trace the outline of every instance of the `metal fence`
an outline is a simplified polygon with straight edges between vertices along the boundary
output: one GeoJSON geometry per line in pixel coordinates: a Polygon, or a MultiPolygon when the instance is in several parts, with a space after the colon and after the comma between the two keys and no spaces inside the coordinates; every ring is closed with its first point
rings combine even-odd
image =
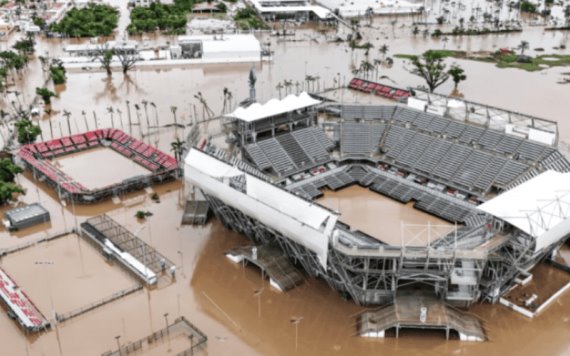
{"type": "Polygon", "coordinates": [[[135,292],[142,289],[144,287],[140,284],[137,284],[128,288],[115,293],[109,296],[67,313],[61,314],[56,314],[56,320],[59,322],[63,322],[78,316],[102,306],[135,292]]]}

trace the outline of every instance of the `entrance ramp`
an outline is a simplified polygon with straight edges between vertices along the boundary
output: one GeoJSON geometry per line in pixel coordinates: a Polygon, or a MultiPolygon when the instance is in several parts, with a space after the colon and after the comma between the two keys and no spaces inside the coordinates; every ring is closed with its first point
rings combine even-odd
{"type": "Polygon", "coordinates": [[[452,331],[457,333],[461,341],[485,341],[486,339],[481,320],[472,315],[458,310],[447,305],[441,300],[435,297],[411,294],[397,296],[392,304],[377,309],[364,312],[358,316],[357,325],[359,336],[365,337],[384,338],[387,331],[394,331],[397,338],[401,329],[438,330],[444,331],[447,339],[452,331]]]}

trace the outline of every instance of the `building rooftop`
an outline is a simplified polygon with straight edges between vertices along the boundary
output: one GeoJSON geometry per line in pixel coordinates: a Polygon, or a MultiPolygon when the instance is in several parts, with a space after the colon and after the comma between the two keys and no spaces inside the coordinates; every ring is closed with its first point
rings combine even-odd
{"type": "Polygon", "coordinates": [[[568,234],[570,226],[570,173],[562,173],[549,170],[479,206],[480,209],[494,216],[503,220],[537,239],[535,250],[539,250],[556,242],[568,234]]]}
{"type": "Polygon", "coordinates": [[[4,214],[5,218],[10,219],[15,225],[19,222],[34,218],[40,216],[50,213],[43,207],[39,203],[34,203],[23,207],[19,207],[5,212],[4,214]]]}
{"type": "Polygon", "coordinates": [[[282,100],[272,99],[264,104],[254,103],[246,108],[240,107],[233,112],[227,115],[229,117],[233,117],[246,122],[251,122],[297,110],[309,107],[322,103],[318,100],[314,99],[305,92],[298,95],[289,95],[282,100]]]}

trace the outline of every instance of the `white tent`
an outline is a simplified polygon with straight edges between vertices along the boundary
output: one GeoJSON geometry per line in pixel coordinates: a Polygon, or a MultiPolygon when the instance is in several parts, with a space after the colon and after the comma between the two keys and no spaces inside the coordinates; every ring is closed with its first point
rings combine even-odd
{"type": "Polygon", "coordinates": [[[277,115],[296,110],[316,105],[321,101],[314,99],[305,92],[301,92],[298,96],[291,94],[281,100],[275,99],[276,98],[270,100],[264,104],[255,103],[245,108],[241,107],[237,108],[234,112],[227,115],[229,117],[233,117],[247,122],[251,122],[277,115]]]}
{"type": "Polygon", "coordinates": [[[505,221],[532,236],[536,239],[536,252],[555,243],[570,233],[570,173],[561,173],[554,171],[547,171],[479,206],[480,209],[500,219],[505,221]]]}

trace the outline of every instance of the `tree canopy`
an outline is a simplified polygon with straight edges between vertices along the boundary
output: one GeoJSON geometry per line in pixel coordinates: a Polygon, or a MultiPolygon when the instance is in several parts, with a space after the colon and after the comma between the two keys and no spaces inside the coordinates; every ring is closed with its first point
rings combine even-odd
{"type": "Polygon", "coordinates": [[[20,173],[22,172],[22,168],[14,164],[11,159],[7,158],[2,158],[4,159],[0,159],[0,181],[7,182],[14,182],[15,178],[15,175],[20,173]]]}
{"type": "Polygon", "coordinates": [[[60,22],[51,25],[51,30],[72,37],[86,37],[109,36],[117,26],[119,13],[114,7],[107,5],[94,4],[90,3],[85,7],[80,9],[74,8],[70,10],[60,22]]]}
{"type": "Polygon", "coordinates": [[[184,33],[187,20],[186,15],[191,7],[187,2],[176,2],[172,5],[168,5],[157,2],[153,2],[147,7],[136,7],[131,11],[130,18],[131,21],[127,28],[129,34],[133,34],[147,32],[152,32],[157,30],[166,31],[173,33],[184,33]],[[188,10],[186,6],[190,6],[188,10]]]}
{"type": "Polygon", "coordinates": [[[36,94],[41,97],[44,102],[45,105],[47,105],[51,104],[51,97],[54,97],[56,94],[50,90],[44,87],[41,88],[37,87],[36,90],[36,94]]]}
{"type": "Polygon", "coordinates": [[[439,86],[449,79],[450,76],[446,70],[447,66],[444,62],[444,56],[440,53],[432,51],[428,51],[423,54],[424,55],[411,57],[412,67],[409,71],[413,74],[423,78],[425,81],[431,93],[439,86]]]}
{"type": "Polygon", "coordinates": [[[18,142],[22,144],[26,144],[31,143],[35,141],[37,137],[41,133],[41,129],[39,126],[35,125],[28,119],[23,118],[15,122],[15,126],[17,130],[18,138],[18,142]]]}
{"type": "Polygon", "coordinates": [[[24,189],[20,186],[14,183],[0,181],[0,204],[3,204],[10,200],[13,200],[13,195],[16,193],[25,193],[24,189]]]}
{"type": "Polygon", "coordinates": [[[454,89],[457,90],[458,84],[462,81],[466,80],[468,78],[467,77],[464,70],[459,65],[455,64],[451,66],[452,67],[448,70],[448,74],[451,76],[454,83],[454,89]]]}

